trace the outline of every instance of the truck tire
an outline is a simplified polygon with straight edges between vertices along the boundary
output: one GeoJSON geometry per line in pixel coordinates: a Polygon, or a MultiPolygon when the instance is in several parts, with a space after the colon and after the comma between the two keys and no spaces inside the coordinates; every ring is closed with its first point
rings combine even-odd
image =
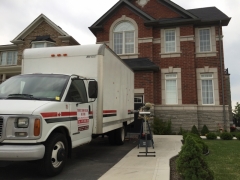
{"type": "Polygon", "coordinates": [[[39,162],[39,172],[45,176],[50,176],[48,177],[54,176],[58,174],[62,171],[67,159],[68,150],[68,146],[66,138],[63,134],[59,133],[55,133],[51,135],[45,143],[45,153],[43,159],[42,158],[39,162]]]}
{"type": "Polygon", "coordinates": [[[115,141],[116,145],[120,145],[124,144],[125,136],[125,127],[122,127],[115,130],[115,141]]]}
{"type": "Polygon", "coordinates": [[[111,131],[108,133],[108,138],[110,145],[115,145],[116,144],[115,141],[115,130],[111,131]]]}

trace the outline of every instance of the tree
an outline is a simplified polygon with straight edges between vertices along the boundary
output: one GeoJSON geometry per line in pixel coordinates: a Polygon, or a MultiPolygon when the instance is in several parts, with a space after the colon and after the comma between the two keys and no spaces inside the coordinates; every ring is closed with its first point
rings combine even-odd
{"type": "Polygon", "coordinates": [[[234,112],[235,116],[235,117],[238,121],[240,118],[240,105],[237,101],[235,108],[233,112],[234,112]]]}

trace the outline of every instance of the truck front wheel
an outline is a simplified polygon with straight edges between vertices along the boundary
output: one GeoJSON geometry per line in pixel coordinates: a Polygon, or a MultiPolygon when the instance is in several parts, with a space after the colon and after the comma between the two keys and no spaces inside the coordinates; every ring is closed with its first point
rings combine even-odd
{"type": "Polygon", "coordinates": [[[39,169],[42,174],[48,176],[54,176],[60,173],[62,170],[65,164],[66,163],[68,150],[67,141],[64,135],[60,133],[55,133],[51,135],[45,143],[45,153],[44,157],[39,163],[40,166],[39,169]]]}

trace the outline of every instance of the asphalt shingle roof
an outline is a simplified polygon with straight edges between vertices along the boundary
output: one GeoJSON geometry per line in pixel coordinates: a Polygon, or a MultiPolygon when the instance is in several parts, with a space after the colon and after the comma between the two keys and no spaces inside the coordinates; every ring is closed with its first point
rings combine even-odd
{"type": "Polygon", "coordinates": [[[158,66],[151,61],[147,58],[136,58],[132,59],[121,59],[134,71],[159,71],[159,66],[158,66]]]}
{"type": "Polygon", "coordinates": [[[194,9],[186,10],[198,17],[203,21],[208,21],[221,20],[225,20],[229,19],[229,17],[217,8],[215,7],[205,7],[207,8],[202,8],[194,9]]]}

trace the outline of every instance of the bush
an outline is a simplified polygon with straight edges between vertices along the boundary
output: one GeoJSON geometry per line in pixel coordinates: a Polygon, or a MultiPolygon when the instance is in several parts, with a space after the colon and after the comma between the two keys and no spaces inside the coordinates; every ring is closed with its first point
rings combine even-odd
{"type": "Polygon", "coordinates": [[[233,138],[232,134],[227,132],[223,132],[222,134],[221,132],[220,138],[223,140],[232,140],[233,138]]]}
{"type": "Polygon", "coordinates": [[[205,136],[205,135],[209,133],[209,131],[206,125],[204,125],[201,131],[201,135],[205,136]]]}
{"type": "Polygon", "coordinates": [[[183,141],[185,142],[187,137],[191,136],[197,144],[197,146],[201,149],[203,154],[206,154],[208,151],[208,147],[200,137],[200,136],[197,135],[192,133],[185,133],[183,136],[183,141]]]}
{"type": "Polygon", "coordinates": [[[177,160],[177,168],[178,172],[183,178],[184,179],[195,180],[199,179],[210,180],[214,179],[214,175],[212,170],[208,167],[208,165],[204,160],[201,149],[200,149],[195,140],[197,140],[192,136],[190,135],[186,137],[186,141],[184,145],[182,147],[181,151],[177,160]]]}
{"type": "Polygon", "coordinates": [[[156,135],[172,135],[171,125],[171,121],[170,120],[166,122],[164,122],[158,118],[156,116],[153,121],[152,128],[153,129],[153,133],[156,135]]]}
{"type": "Polygon", "coordinates": [[[200,136],[200,135],[196,126],[194,125],[191,130],[191,133],[195,134],[199,136],[200,136]]]}
{"type": "Polygon", "coordinates": [[[240,140],[240,133],[237,133],[236,136],[237,139],[240,140]]]}
{"type": "Polygon", "coordinates": [[[209,133],[208,133],[206,137],[208,138],[206,139],[213,140],[217,139],[217,135],[215,133],[211,132],[209,133]]]}

